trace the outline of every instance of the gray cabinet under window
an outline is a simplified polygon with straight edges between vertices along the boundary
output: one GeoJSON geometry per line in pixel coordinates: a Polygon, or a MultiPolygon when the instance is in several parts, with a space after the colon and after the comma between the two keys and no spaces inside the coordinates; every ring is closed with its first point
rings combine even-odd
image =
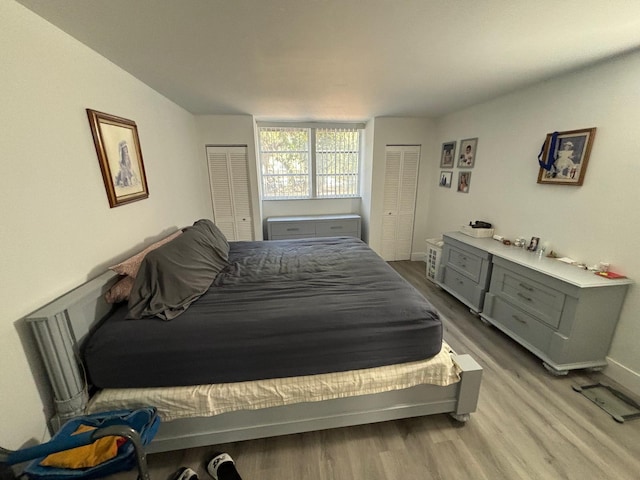
{"type": "Polygon", "coordinates": [[[350,236],[352,237],[361,238],[361,216],[354,214],[337,214],[333,215],[315,215],[303,216],[271,217],[267,218],[267,238],[270,240],[277,240],[318,237],[350,236]]]}

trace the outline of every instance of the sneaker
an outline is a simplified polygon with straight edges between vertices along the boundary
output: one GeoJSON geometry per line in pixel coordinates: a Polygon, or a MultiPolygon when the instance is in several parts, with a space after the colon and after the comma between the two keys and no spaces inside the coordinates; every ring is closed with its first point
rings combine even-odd
{"type": "Polygon", "coordinates": [[[196,472],[190,468],[186,467],[182,467],[174,473],[170,478],[173,480],[198,480],[198,476],[196,472]]]}
{"type": "Polygon", "coordinates": [[[215,453],[211,460],[207,464],[207,470],[214,480],[242,480],[235,467],[233,459],[226,453],[215,453]]]}

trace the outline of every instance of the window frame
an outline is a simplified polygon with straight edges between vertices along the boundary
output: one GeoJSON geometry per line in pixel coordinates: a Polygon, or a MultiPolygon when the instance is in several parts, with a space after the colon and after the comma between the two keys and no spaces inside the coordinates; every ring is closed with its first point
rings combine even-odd
{"type": "Polygon", "coordinates": [[[315,200],[361,198],[361,192],[362,153],[364,142],[362,134],[365,128],[365,123],[329,123],[307,122],[270,122],[260,121],[256,123],[258,130],[257,146],[259,161],[259,170],[261,186],[261,200],[271,201],[290,200],[315,200]],[[280,196],[276,197],[270,196],[265,196],[261,140],[260,136],[262,128],[277,128],[308,129],[309,133],[308,138],[308,164],[309,188],[308,195],[304,196],[280,196]],[[356,185],[356,192],[351,195],[318,196],[317,191],[317,164],[316,155],[317,151],[316,134],[318,129],[351,130],[358,130],[357,180],[356,185]]]}

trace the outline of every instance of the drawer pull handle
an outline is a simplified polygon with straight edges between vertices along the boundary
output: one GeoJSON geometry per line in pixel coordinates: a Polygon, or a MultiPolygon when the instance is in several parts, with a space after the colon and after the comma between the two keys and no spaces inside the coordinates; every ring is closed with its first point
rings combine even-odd
{"type": "Polygon", "coordinates": [[[514,314],[513,316],[512,314],[513,319],[514,319],[519,322],[524,324],[528,323],[526,321],[521,319],[519,316],[514,314]]]}
{"type": "Polygon", "coordinates": [[[523,294],[519,292],[518,291],[517,295],[525,300],[529,302],[531,302],[533,301],[532,298],[528,297],[523,294]]]}
{"type": "Polygon", "coordinates": [[[461,267],[461,268],[466,269],[467,268],[466,264],[462,264],[461,267]]]}
{"type": "Polygon", "coordinates": [[[341,229],[344,227],[342,226],[331,226],[330,229],[341,229]]]}
{"type": "Polygon", "coordinates": [[[298,231],[301,229],[297,228],[287,228],[287,231],[298,231]]]}
{"type": "Polygon", "coordinates": [[[521,283],[519,283],[519,286],[529,291],[534,291],[534,288],[528,285],[521,283]]]}

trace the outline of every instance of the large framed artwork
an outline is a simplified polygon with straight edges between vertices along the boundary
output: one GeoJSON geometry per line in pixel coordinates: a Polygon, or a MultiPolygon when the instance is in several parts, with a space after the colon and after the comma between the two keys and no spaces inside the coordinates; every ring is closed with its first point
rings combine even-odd
{"type": "Polygon", "coordinates": [[[542,158],[549,169],[540,167],[537,183],[544,184],[570,185],[579,186],[583,184],[593,142],[597,128],[584,129],[553,133],[547,134],[543,149],[542,158]]]}
{"type": "Polygon", "coordinates": [[[106,191],[111,208],[143,199],[149,196],[142,155],[136,123],[130,120],[93,110],[87,109],[89,121],[106,191]]]}

